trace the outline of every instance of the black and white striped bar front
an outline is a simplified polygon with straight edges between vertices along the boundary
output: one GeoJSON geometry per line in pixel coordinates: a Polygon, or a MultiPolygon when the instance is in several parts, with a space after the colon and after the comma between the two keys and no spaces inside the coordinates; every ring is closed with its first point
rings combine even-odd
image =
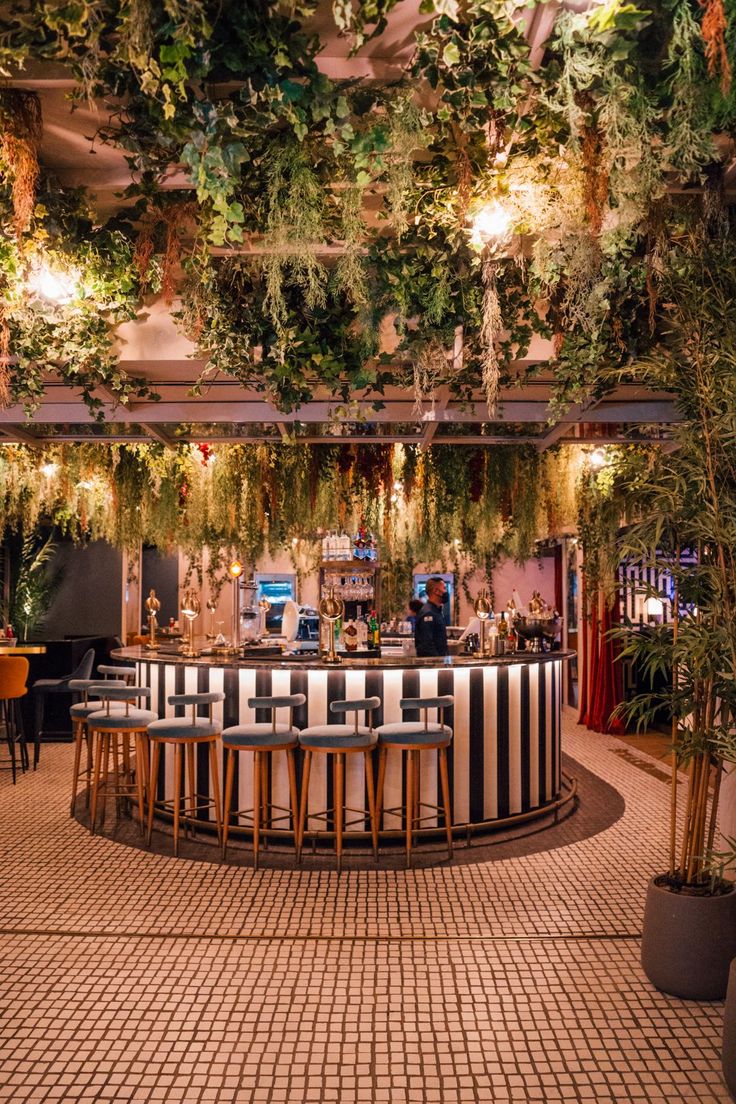
{"type": "MultiPolygon", "coordinates": [[[[573,653],[523,654],[494,658],[449,657],[434,659],[393,657],[346,661],[333,668],[316,659],[295,661],[278,658],[187,658],[127,647],[113,654],[136,662],[140,683],[152,688],[151,708],[163,716],[174,714],[166,699],[177,692],[225,691],[225,700],[216,716],[224,727],[260,720],[247,705],[249,697],[305,693],[306,705],[294,711],[294,724],[300,728],[342,720],[328,710],[331,700],[377,696],[383,705],[374,713],[374,725],[401,720],[400,698],[452,694],[455,702],[446,719],[455,731],[449,761],[453,824],[456,829],[474,830],[549,813],[571,798],[563,790],[560,756],[562,663],[573,653]]],[[[332,806],[331,777],[321,756],[316,756],[310,783],[309,815],[332,806]]],[[[355,809],[367,807],[363,756],[347,756],[346,805],[355,809]]],[[[403,782],[400,751],[389,752],[384,803],[386,809],[402,805],[403,782]]],[[[252,765],[250,756],[241,755],[232,808],[246,809],[252,806],[252,765]]],[[[421,801],[437,805],[438,773],[435,754],[422,755],[421,801]]],[[[275,756],[271,780],[272,804],[288,807],[288,779],[283,756],[275,756]]],[[[173,796],[173,755],[168,755],[159,780],[159,798],[173,796]]],[[[385,814],[383,830],[401,830],[398,817],[385,814]]],[[[211,793],[211,780],[199,777],[198,791],[211,793]]],[[[324,822],[310,817],[308,831],[324,830],[324,822]]],[[[197,765],[200,776],[209,774],[206,756],[197,765]]],[[[288,721],[287,710],[277,711],[277,721],[288,721]]],[[[366,830],[361,822],[355,830],[366,830]]]]}

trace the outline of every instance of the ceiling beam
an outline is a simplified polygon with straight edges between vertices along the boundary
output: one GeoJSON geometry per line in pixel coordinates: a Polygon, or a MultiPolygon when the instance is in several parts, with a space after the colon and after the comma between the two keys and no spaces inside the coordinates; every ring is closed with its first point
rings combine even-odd
{"type": "Polygon", "coordinates": [[[148,423],[139,423],[148,437],[157,442],[163,445],[167,448],[174,448],[177,442],[164,432],[157,427],[148,423]]]}
{"type": "MultiPolygon", "coordinates": [[[[569,421],[564,421],[560,419],[554,423],[548,431],[539,441],[536,447],[539,452],[545,451],[561,439],[569,431],[569,421]]],[[[583,414],[586,414],[597,405],[597,401],[594,400],[586,404],[574,404],[567,409],[566,414],[574,419],[579,424],[583,414]]]]}
{"type": "Polygon", "coordinates": [[[11,442],[24,444],[32,448],[38,448],[40,443],[38,438],[28,433],[18,425],[9,425],[0,427],[0,438],[11,442]]]}

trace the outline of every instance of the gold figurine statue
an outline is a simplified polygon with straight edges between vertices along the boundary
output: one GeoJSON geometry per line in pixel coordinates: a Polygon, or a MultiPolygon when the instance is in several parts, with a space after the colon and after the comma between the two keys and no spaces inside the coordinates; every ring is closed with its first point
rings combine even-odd
{"type": "Polygon", "coordinates": [[[478,655],[485,656],[488,654],[488,647],[486,637],[486,623],[492,612],[492,606],[488,591],[485,587],[479,592],[474,604],[474,611],[480,622],[480,635],[478,655]]]}
{"type": "Polygon", "coordinates": [[[148,650],[157,650],[156,636],[157,622],[157,616],[161,607],[161,602],[156,596],[155,590],[151,588],[148,599],[146,599],[145,606],[148,613],[148,620],[149,640],[146,646],[148,650]]]}
{"type": "Polygon", "coordinates": [[[328,652],[324,659],[324,663],[335,665],[341,663],[341,658],[335,651],[335,624],[344,614],[344,602],[334,597],[334,586],[330,586],[327,595],[320,600],[318,609],[320,618],[328,623],[329,629],[329,647],[328,652]]]}

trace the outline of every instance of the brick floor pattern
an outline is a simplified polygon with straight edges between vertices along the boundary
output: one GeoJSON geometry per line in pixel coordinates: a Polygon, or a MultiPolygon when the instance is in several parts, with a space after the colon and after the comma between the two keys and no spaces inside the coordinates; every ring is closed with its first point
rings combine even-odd
{"type": "Polygon", "coordinates": [[[71,747],[44,746],[40,772],[21,778],[15,788],[0,774],[0,1101],[271,1102],[401,1102],[729,1101],[718,1065],[723,1004],[678,1001],[654,991],[639,967],[639,934],[647,878],[664,867],[668,786],[619,754],[621,742],[583,730],[565,718],[565,751],[623,794],[626,811],[612,826],[594,836],[530,855],[419,870],[262,870],[150,854],[89,833],[68,815],[71,747]]]}

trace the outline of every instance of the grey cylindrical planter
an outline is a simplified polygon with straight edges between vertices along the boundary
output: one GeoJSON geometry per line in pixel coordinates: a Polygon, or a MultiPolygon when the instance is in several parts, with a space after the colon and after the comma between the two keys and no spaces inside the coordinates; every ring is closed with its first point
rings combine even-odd
{"type": "Polygon", "coordinates": [[[729,893],[718,896],[695,896],[674,892],[651,881],[648,887],[642,937],[641,962],[646,976],[661,991],[677,997],[700,1000],[716,1000],[725,998],[730,965],[736,954],[736,893],[732,888],[729,893]]]}
{"type": "Polygon", "coordinates": [[[724,1077],[732,1098],[736,1101],[736,958],[730,968],[728,988],[724,1012],[722,1055],[722,1065],[724,1077]]]}

